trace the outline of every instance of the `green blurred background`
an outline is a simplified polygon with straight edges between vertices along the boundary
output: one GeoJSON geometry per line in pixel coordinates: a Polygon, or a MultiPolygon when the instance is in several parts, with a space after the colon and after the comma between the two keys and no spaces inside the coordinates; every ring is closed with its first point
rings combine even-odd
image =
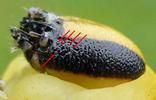
{"type": "Polygon", "coordinates": [[[147,63],[156,71],[156,62],[155,64],[156,56],[156,23],[156,0],[0,0],[0,73],[2,74],[4,71],[6,67],[12,59],[16,57],[21,51],[19,51],[15,53],[10,53],[10,49],[13,45],[13,41],[10,34],[9,29],[10,26],[17,26],[22,17],[26,15],[26,11],[22,8],[36,7],[40,7],[50,11],[52,11],[60,15],[64,15],[76,16],[92,20],[97,22],[100,23],[108,25],[122,32],[137,44],[142,51],[145,57],[147,63]]]}

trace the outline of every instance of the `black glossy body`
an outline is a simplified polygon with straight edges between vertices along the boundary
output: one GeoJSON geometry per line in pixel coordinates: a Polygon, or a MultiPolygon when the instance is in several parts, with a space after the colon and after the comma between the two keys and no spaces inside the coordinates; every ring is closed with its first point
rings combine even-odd
{"type": "Polygon", "coordinates": [[[18,44],[19,48],[20,48],[25,51],[24,52],[27,59],[34,67],[37,65],[42,65],[48,58],[49,60],[50,55],[55,53],[55,59],[51,60],[47,63],[45,67],[48,67],[53,70],[61,70],[63,71],[84,74],[95,77],[118,77],[129,78],[133,79],[137,78],[143,74],[145,70],[145,65],[143,59],[136,54],[135,52],[124,46],[119,44],[114,41],[109,41],[103,40],[103,41],[92,39],[87,38],[80,43],[76,48],[72,48],[74,47],[72,46],[80,40],[77,40],[70,45],[70,40],[65,41],[63,45],[60,41],[59,43],[59,38],[61,38],[62,33],[64,29],[63,26],[63,19],[60,20],[60,18],[54,20],[49,22],[47,19],[50,13],[42,11],[42,10],[37,8],[33,8],[32,10],[31,8],[33,14],[32,15],[36,14],[38,15],[37,19],[36,17],[32,17],[30,12],[22,21],[21,21],[19,30],[10,30],[13,34],[13,38],[15,39],[18,44]],[[41,46],[39,43],[40,41],[45,39],[46,38],[44,37],[48,38],[48,42],[45,46],[41,46]],[[28,35],[32,31],[39,35],[37,36],[39,37],[33,37],[32,35],[28,35]],[[36,57],[36,60],[32,60],[33,56],[36,57]],[[31,62],[35,61],[36,65],[35,65],[31,62]],[[33,48],[28,48],[26,47],[30,46],[33,48]],[[45,33],[49,36],[46,37],[45,33]]]}
{"type": "Polygon", "coordinates": [[[54,54],[55,51],[55,59],[52,59],[46,66],[52,69],[59,70],[61,70],[69,72],[86,74],[91,76],[100,77],[117,77],[132,78],[136,78],[140,76],[144,72],[145,68],[144,62],[136,53],[129,49],[125,47],[114,42],[108,41],[102,41],[91,39],[85,39],[77,48],[73,48],[74,42],[71,46],[69,40],[67,40],[64,45],[57,40],[55,45],[51,44],[50,49],[49,47],[49,52],[45,52],[44,50],[48,50],[44,48],[40,48],[38,52],[39,52],[39,59],[41,64],[45,62],[50,56],[50,54],[54,54]]]}

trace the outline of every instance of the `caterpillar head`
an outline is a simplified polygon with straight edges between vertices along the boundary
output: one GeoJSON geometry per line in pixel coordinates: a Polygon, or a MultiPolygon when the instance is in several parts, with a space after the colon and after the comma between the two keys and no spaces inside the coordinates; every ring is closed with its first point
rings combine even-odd
{"type": "Polygon", "coordinates": [[[30,50],[30,49],[34,50],[38,48],[39,46],[43,46],[46,47],[48,43],[49,40],[52,40],[58,37],[62,34],[64,30],[63,29],[63,19],[62,19],[58,16],[54,15],[56,14],[46,12],[46,11],[39,8],[31,8],[28,10],[28,14],[25,18],[24,16],[22,20],[20,23],[20,28],[18,28],[14,27],[10,29],[12,33],[12,37],[14,38],[18,45],[18,47],[22,48],[24,52],[25,51],[30,50]]]}
{"type": "Polygon", "coordinates": [[[18,47],[22,49],[23,50],[26,57],[29,61],[33,62],[35,61],[31,61],[33,57],[34,56],[37,62],[37,54],[36,54],[39,47],[48,47],[48,45],[56,39],[63,34],[64,31],[63,26],[63,19],[62,19],[58,16],[57,16],[53,13],[46,12],[46,11],[39,8],[35,8],[33,7],[29,9],[28,8],[28,13],[26,17],[23,17],[22,21],[20,22],[20,26],[19,28],[15,27],[11,28],[12,37],[13,37],[18,47]]]}

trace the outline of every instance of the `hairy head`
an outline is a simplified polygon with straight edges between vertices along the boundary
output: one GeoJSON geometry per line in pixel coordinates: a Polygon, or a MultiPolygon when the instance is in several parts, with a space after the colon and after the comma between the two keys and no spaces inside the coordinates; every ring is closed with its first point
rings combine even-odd
{"type": "Polygon", "coordinates": [[[20,22],[20,26],[19,28],[15,27],[11,28],[12,36],[17,43],[19,47],[23,49],[25,52],[28,49],[33,49],[33,50],[37,49],[38,46],[47,46],[49,40],[52,40],[62,35],[63,31],[64,31],[63,26],[63,19],[62,19],[58,16],[53,13],[51,13],[39,8],[35,8],[33,7],[29,9],[28,8],[28,13],[26,17],[23,17],[22,21],[20,22]]]}

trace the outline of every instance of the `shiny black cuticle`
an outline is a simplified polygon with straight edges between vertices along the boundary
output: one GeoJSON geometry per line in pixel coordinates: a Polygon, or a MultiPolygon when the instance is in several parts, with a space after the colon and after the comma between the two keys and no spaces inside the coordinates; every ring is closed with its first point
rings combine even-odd
{"type": "Polygon", "coordinates": [[[50,55],[52,53],[57,50],[57,55],[55,59],[50,61],[47,65],[49,68],[57,70],[61,70],[75,73],[84,74],[95,77],[118,77],[129,78],[133,79],[137,78],[143,74],[145,70],[145,65],[143,59],[137,55],[134,51],[131,50],[126,47],[114,42],[110,41],[101,41],[87,38],[76,48],[74,49],[71,44],[70,46],[69,43],[71,41],[67,40],[64,45],[58,41],[56,41],[56,45],[51,45],[51,51],[53,52],[47,53],[39,53],[40,63],[43,63],[50,55]]]}

